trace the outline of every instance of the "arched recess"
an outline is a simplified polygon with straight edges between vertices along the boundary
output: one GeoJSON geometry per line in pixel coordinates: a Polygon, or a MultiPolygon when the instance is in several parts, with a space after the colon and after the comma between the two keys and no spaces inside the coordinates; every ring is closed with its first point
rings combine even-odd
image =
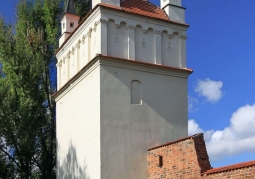
{"type": "Polygon", "coordinates": [[[132,80],[131,83],[131,104],[135,104],[142,105],[142,85],[140,81],[138,80],[132,80]]]}
{"type": "Polygon", "coordinates": [[[172,59],[170,61],[171,65],[170,63],[170,66],[179,67],[180,65],[180,42],[179,33],[175,32],[173,33],[172,42],[172,59]]]}
{"type": "Polygon", "coordinates": [[[137,25],[135,31],[135,59],[139,61],[151,63],[154,63],[154,56],[153,58],[154,52],[154,36],[152,28],[147,29],[143,29],[143,27],[139,25],[137,25]]]}
{"type": "Polygon", "coordinates": [[[127,38],[128,40],[127,34],[127,30],[126,23],[122,21],[120,24],[116,24],[114,20],[109,20],[108,24],[107,37],[107,53],[110,57],[111,56],[122,58],[127,58],[128,50],[128,43],[127,38]]]}
{"type": "Polygon", "coordinates": [[[92,28],[90,28],[88,34],[88,62],[92,59],[92,55],[90,54],[94,54],[91,52],[93,48],[92,44],[93,46],[92,42],[91,38],[92,40],[92,28]]]}
{"type": "Polygon", "coordinates": [[[165,65],[170,66],[179,67],[180,59],[180,41],[179,34],[176,32],[175,32],[171,35],[166,33],[168,32],[164,31],[162,34],[161,48],[162,60],[162,64],[165,65]]]}

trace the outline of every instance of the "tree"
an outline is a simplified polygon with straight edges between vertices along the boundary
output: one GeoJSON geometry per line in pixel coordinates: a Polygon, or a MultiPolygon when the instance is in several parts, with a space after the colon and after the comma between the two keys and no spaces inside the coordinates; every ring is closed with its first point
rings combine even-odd
{"type": "Polygon", "coordinates": [[[0,179],[11,178],[15,178],[13,167],[11,164],[11,163],[8,162],[8,158],[6,158],[1,152],[0,155],[0,179]]]}
{"type": "Polygon", "coordinates": [[[0,61],[3,73],[0,78],[0,161],[0,177],[5,178],[46,178],[48,179],[55,178],[56,160],[55,114],[55,106],[54,101],[50,98],[56,89],[55,74],[55,60],[54,53],[57,48],[57,38],[59,35],[59,18],[63,11],[61,4],[61,0],[20,0],[17,9],[17,22],[15,26],[5,24],[4,19],[0,19],[0,61]],[[12,168],[11,174],[5,167],[12,168]]]}
{"type": "MultiPolygon", "coordinates": [[[[58,46],[58,38],[60,34],[60,25],[59,21],[63,11],[64,0],[20,0],[17,6],[17,21],[15,25],[5,23],[3,18],[0,18],[0,96],[0,178],[20,178],[29,179],[34,178],[51,179],[56,177],[56,146],[55,125],[56,121],[55,116],[55,104],[51,97],[56,92],[56,71],[55,67],[56,61],[54,54],[58,46]]],[[[82,18],[90,9],[90,5],[91,1],[81,0],[74,0],[76,11],[82,18]]]]}
{"type": "Polygon", "coordinates": [[[91,8],[91,0],[73,0],[74,2],[76,12],[79,17],[80,15],[80,22],[84,16],[85,17],[87,13],[88,13],[91,8]]]}

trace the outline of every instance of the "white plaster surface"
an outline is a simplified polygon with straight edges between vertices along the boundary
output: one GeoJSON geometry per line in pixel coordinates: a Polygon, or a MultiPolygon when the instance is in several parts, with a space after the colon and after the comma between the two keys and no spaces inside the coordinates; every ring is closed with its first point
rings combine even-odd
{"type": "Polygon", "coordinates": [[[181,8],[182,7],[173,6],[169,5],[168,7],[167,5],[165,9],[164,7],[165,12],[167,13],[170,18],[170,19],[181,22],[185,22],[185,9],[181,8]]]}
{"type": "Polygon", "coordinates": [[[135,60],[155,64],[159,64],[181,68],[186,68],[186,27],[166,22],[98,7],[69,39],[57,53],[58,91],[72,78],[75,77],[75,81],[66,88],[56,99],[57,105],[57,129],[58,151],[58,178],[67,177],[71,178],[110,179],[147,179],[147,150],[152,147],[180,138],[187,136],[187,81],[188,73],[167,68],[151,66],[138,63],[129,63],[135,60]],[[141,82],[141,104],[131,104],[131,83],[134,79],[141,82]],[[86,66],[98,53],[110,56],[126,59],[126,61],[107,60],[103,58],[86,66]],[[74,76],[84,67],[80,78],[74,76]],[[169,42],[171,48],[169,52],[169,42]]]}
{"type": "Polygon", "coordinates": [[[187,81],[188,73],[184,72],[180,72],[162,67],[150,67],[146,65],[106,59],[102,58],[97,62],[86,70],[78,79],[57,97],[57,129],[58,151],[58,179],[71,173],[72,178],[79,178],[104,179],[132,179],[147,179],[147,150],[158,145],[187,136],[187,81]],[[142,100],[141,104],[131,104],[131,82],[135,80],[141,81],[141,96],[142,100]],[[71,150],[76,156],[76,158],[68,157],[71,150]]]}
{"type": "Polygon", "coordinates": [[[68,37],[69,37],[70,33],[63,33],[59,39],[59,46],[61,46],[68,37]]]}
{"type": "Polygon", "coordinates": [[[108,24],[107,36],[108,44],[107,43],[108,50],[107,55],[112,56],[123,58],[127,59],[128,57],[128,33],[127,29],[126,24],[121,24],[116,26],[115,22],[113,21],[109,21],[108,24]]]}
{"type": "Polygon", "coordinates": [[[161,0],[160,3],[161,8],[164,9],[167,14],[171,20],[173,20],[181,22],[185,22],[185,9],[181,7],[181,0],[161,0]]]}
{"type": "Polygon", "coordinates": [[[101,166],[102,178],[107,179],[109,178],[114,179],[138,179],[147,179],[147,150],[152,147],[187,136],[187,79],[183,78],[160,74],[125,68],[120,68],[107,65],[102,65],[101,70],[100,90],[101,96],[100,104],[101,108],[100,117],[101,115],[101,166]],[[131,80],[139,80],[142,85],[142,105],[131,104],[130,100],[131,90],[131,80]]]}
{"type": "MultiPolygon", "coordinates": [[[[92,59],[98,54],[102,54],[110,56],[156,64],[160,64],[170,66],[182,68],[186,68],[186,27],[180,26],[165,22],[160,22],[144,17],[135,17],[131,15],[124,14],[100,7],[81,25],[81,26],[57,54],[58,63],[57,66],[57,70],[61,71],[62,77],[58,76],[58,90],[82,68],[92,59]],[[169,52],[169,42],[171,49],[169,52]]],[[[62,38],[61,38],[59,43],[63,43],[62,38]]]]}
{"type": "Polygon", "coordinates": [[[76,85],[71,87],[71,90],[67,92],[56,100],[57,104],[57,140],[58,144],[57,151],[57,158],[58,168],[57,173],[58,179],[69,178],[76,179],[80,178],[84,179],[88,178],[93,179],[99,179],[100,177],[100,140],[100,94],[99,83],[100,78],[99,67],[90,73],[76,85]]]}
{"type": "Polygon", "coordinates": [[[161,9],[162,8],[166,6],[166,5],[171,4],[179,6],[181,6],[181,0],[160,0],[161,9]]]}
{"type": "Polygon", "coordinates": [[[154,59],[154,40],[153,35],[154,35],[152,30],[150,29],[147,31],[145,31],[143,32],[141,27],[139,26],[137,26],[135,30],[135,60],[151,63],[155,64],[154,59]]]}

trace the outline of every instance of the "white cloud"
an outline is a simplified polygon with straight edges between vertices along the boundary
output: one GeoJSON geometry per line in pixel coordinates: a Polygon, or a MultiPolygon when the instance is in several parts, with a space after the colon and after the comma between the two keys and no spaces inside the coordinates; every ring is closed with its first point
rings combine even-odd
{"type": "Polygon", "coordinates": [[[199,103],[198,102],[198,100],[197,99],[190,96],[188,96],[188,111],[191,112],[195,112],[199,109],[195,107],[195,104],[199,103]]]}
{"type": "Polygon", "coordinates": [[[194,119],[192,119],[188,121],[188,134],[189,136],[192,135],[199,133],[203,133],[204,132],[196,122],[194,119]]]}
{"type": "Polygon", "coordinates": [[[194,119],[192,119],[188,121],[188,134],[189,136],[192,135],[199,133],[204,133],[204,137],[205,141],[208,141],[211,137],[211,136],[214,131],[212,130],[204,131],[201,127],[200,129],[199,123],[198,125],[194,119]]]}
{"type": "Polygon", "coordinates": [[[223,85],[223,82],[221,81],[213,81],[208,78],[204,80],[198,80],[197,84],[196,85],[195,90],[200,96],[204,96],[209,102],[217,102],[221,99],[222,95],[223,94],[221,89],[223,85]]]}
{"type": "Polygon", "coordinates": [[[204,135],[209,156],[212,161],[218,160],[225,157],[234,155],[238,154],[242,152],[255,152],[255,104],[252,105],[248,105],[241,107],[234,112],[230,120],[230,125],[223,130],[216,130],[218,131],[211,130],[205,131],[197,124],[195,120],[191,119],[188,123],[189,127],[189,135],[194,135],[192,134],[204,132],[204,135]]]}

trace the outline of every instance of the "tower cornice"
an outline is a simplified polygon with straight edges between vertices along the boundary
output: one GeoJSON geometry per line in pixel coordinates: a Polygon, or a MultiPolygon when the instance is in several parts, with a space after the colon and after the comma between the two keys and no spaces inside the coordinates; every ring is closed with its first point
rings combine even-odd
{"type": "Polygon", "coordinates": [[[100,65],[105,66],[109,66],[116,67],[124,69],[128,69],[146,72],[151,73],[164,75],[187,79],[189,75],[193,73],[193,70],[188,68],[180,68],[168,66],[149,63],[134,60],[130,60],[121,58],[113,57],[100,54],[96,54],[98,55],[94,58],[85,66],[74,76],[62,87],[51,97],[57,101],[62,97],[75,86],[84,78],[95,69],[100,65]]]}

